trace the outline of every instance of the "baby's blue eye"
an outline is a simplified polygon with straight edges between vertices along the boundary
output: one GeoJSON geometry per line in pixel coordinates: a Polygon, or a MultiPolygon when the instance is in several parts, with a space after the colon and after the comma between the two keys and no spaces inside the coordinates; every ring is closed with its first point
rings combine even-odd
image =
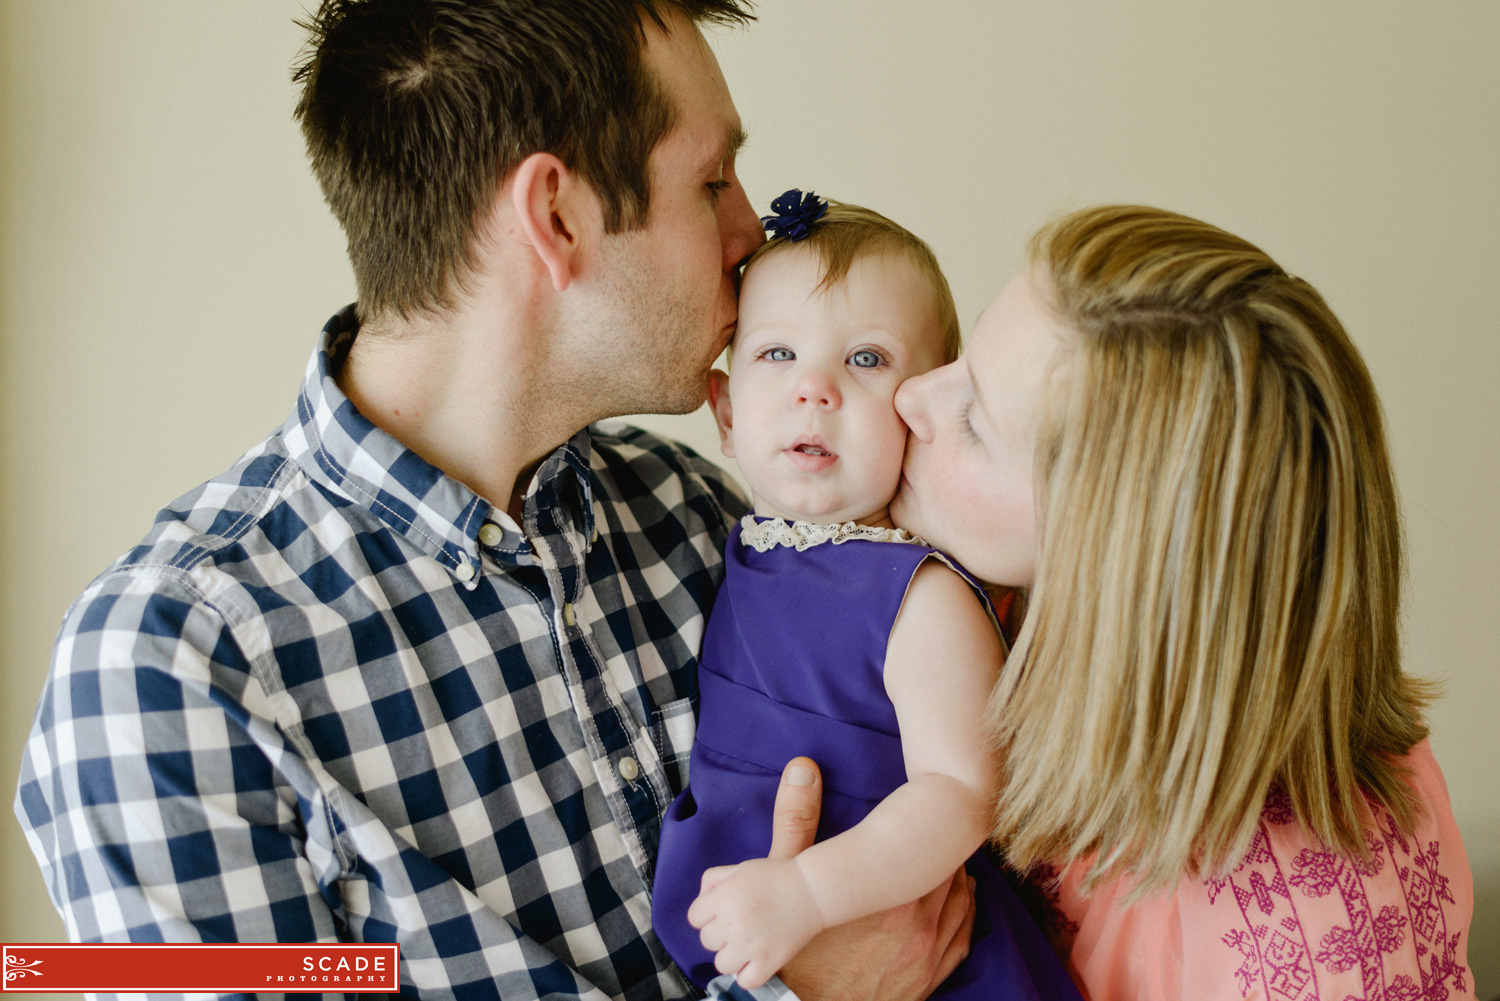
{"type": "Polygon", "coordinates": [[[873,350],[864,349],[857,351],[850,357],[850,361],[854,366],[864,368],[872,368],[877,367],[881,364],[882,360],[881,356],[873,350]]]}
{"type": "Polygon", "coordinates": [[[790,349],[783,347],[774,347],[767,349],[763,356],[768,360],[773,361],[789,361],[795,358],[794,354],[790,349]]]}

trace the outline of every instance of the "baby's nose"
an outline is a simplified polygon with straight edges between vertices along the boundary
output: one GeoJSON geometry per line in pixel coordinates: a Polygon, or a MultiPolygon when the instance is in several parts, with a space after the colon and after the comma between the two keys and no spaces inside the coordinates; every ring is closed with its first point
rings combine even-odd
{"type": "Polygon", "coordinates": [[[841,404],[841,397],[834,381],[821,372],[808,372],[799,381],[797,387],[797,403],[805,405],[812,405],[825,408],[838,408],[841,404]]]}

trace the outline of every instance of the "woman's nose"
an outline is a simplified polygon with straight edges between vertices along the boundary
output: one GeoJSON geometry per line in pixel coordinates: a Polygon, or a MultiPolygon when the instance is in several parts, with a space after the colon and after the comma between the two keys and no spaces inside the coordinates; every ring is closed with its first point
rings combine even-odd
{"type": "Polygon", "coordinates": [[[929,390],[939,369],[907,379],[898,387],[894,397],[894,405],[898,414],[907,425],[913,435],[921,440],[931,442],[933,435],[933,426],[930,417],[929,390]]]}
{"type": "Polygon", "coordinates": [[[819,369],[810,369],[801,376],[796,385],[796,402],[800,405],[804,404],[829,409],[836,409],[841,406],[841,396],[834,380],[819,369]]]}

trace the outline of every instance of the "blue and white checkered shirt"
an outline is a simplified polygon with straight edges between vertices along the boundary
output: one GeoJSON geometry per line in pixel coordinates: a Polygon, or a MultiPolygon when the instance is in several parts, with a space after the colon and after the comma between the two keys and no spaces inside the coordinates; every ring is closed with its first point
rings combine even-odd
{"type": "MultiPolygon", "coordinates": [[[[631,427],[585,429],[544,461],[525,496],[523,527],[363,418],[332,378],[355,332],[352,307],[329,321],[290,420],[223,474],[163,509],[149,535],[89,586],[67,613],[26,750],[15,809],[74,941],[387,941],[401,944],[404,992],[426,998],[674,998],[693,994],[651,932],[649,892],[662,812],[682,785],[694,729],[697,657],[705,619],[719,582],[726,531],[745,503],[716,467],[679,445],[631,427]]],[[[759,997],[786,993],[777,981],[759,997]]]]}

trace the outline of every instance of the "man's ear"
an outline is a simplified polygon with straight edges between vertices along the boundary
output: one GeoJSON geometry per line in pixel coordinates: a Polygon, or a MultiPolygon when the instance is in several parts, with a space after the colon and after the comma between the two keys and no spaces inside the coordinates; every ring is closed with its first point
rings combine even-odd
{"type": "Polygon", "coordinates": [[[550,277],[554,288],[560,292],[566,289],[577,272],[580,254],[584,251],[594,195],[591,188],[555,156],[548,153],[534,153],[526,158],[516,167],[511,180],[511,200],[519,227],[550,277]]]}
{"type": "Polygon", "coordinates": [[[732,426],[732,417],[728,374],[718,369],[714,369],[709,373],[708,402],[720,434],[721,444],[721,452],[727,457],[734,458],[734,452],[731,432],[732,426]]]}

